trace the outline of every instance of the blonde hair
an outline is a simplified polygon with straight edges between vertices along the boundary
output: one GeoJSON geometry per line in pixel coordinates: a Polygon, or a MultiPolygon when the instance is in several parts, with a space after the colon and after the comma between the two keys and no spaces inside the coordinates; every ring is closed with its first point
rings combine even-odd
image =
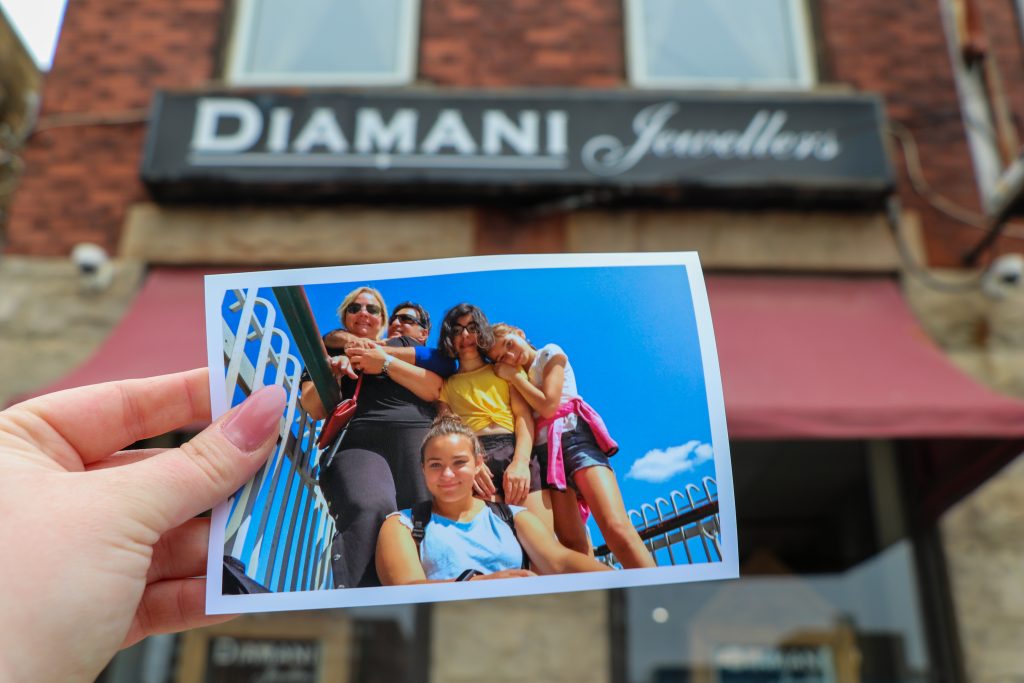
{"type": "Polygon", "coordinates": [[[515,334],[521,337],[527,344],[530,348],[536,350],[536,348],[527,338],[525,333],[522,329],[507,323],[502,322],[496,324],[491,327],[491,331],[495,341],[510,334],[515,334]]]}
{"type": "Polygon", "coordinates": [[[381,321],[381,325],[377,337],[379,339],[383,338],[387,329],[387,309],[383,297],[379,291],[369,286],[362,286],[351,291],[345,298],[337,309],[337,314],[342,327],[347,329],[344,321],[345,312],[349,305],[352,304],[359,295],[366,293],[373,297],[380,308],[379,317],[381,321]]]}

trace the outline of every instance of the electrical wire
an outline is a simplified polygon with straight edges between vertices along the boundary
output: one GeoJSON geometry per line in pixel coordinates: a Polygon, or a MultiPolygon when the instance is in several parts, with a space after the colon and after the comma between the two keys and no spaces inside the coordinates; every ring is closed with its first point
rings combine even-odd
{"type": "MultiPolygon", "coordinates": [[[[903,152],[904,164],[913,189],[923,199],[934,208],[945,215],[973,228],[989,232],[992,228],[991,220],[983,213],[965,207],[946,197],[933,188],[925,177],[916,140],[910,130],[899,121],[888,121],[887,130],[899,143],[903,152]]],[[[1024,239],[1024,226],[1019,223],[1006,223],[1003,234],[1014,239],[1024,239]]]]}
{"type": "Polygon", "coordinates": [[[988,269],[988,265],[962,278],[948,279],[938,277],[924,266],[919,264],[908,243],[902,229],[902,204],[898,196],[894,194],[887,199],[886,208],[886,218],[905,272],[923,285],[936,291],[953,294],[977,291],[981,289],[982,283],[988,269]]]}

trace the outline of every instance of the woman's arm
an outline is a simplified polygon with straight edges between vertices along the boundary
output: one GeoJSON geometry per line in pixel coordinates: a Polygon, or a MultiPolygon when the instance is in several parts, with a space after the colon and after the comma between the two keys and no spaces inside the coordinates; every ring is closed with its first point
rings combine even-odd
{"type": "MultiPolygon", "coordinates": [[[[412,392],[421,399],[428,402],[433,402],[439,399],[442,379],[434,373],[411,364],[391,355],[388,367],[388,376],[394,381],[412,392]]],[[[352,348],[345,350],[348,356],[352,361],[355,368],[370,374],[381,374],[385,360],[390,358],[380,347],[372,349],[362,349],[352,348]]]]}
{"type": "Polygon", "coordinates": [[[612,568],[593,558],[562,546],[552,534],[535,515],[525,510],[515,515],[514,520],[517,536],[539,574],[558,574],[597,571],[608,571],[612,568]]]}
{"type": "Polygon", "coordinates": [[[513,457],[505,472],[503,484],[505,503],[518,505],[523,503],[530,491],[530,472],[529,468],[534,436],[534,422],[527,403],[515,388],[510,387],[510,395],[511,409],[513,415],[515,443],[513,457]]]}
{"type": "Polygon", "coordinates": [[[378,536],[375,558],[377,573],[383,585],[401,585],[428,582],[419,558],[418,549],[410,531],[395,514],[384,521],[378,536]]]}
{"type": "Polygon", "coordinates": [[[525,373],[518,368],[502,363],[496,364],[495,369],[496,374],[509,382],[522,396],[530,406],[534,410],[543,418],[549,418],[554,415],[561,403],[561,396],[564,379],[564,371],[568,358],[563,354],[557,354],[550,359],[545,367],[542,379],[542,386],[538,387],[531,383],[525,373]]]}

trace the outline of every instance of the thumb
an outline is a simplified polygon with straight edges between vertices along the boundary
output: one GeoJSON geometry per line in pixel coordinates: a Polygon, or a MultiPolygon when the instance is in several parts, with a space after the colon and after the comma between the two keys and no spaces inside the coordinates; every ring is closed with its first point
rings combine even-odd
{"type": "Polygon", "coordinates": [[[272,385],[260,389],[185,444],[129,466],[107,470],[122,481],[118,482],[119,494],[127,494],[136,499],[130,514],[160,535],[226,499],[251,477],[265,461],[276,444],[287,395],[281,386],[272,385]]]}

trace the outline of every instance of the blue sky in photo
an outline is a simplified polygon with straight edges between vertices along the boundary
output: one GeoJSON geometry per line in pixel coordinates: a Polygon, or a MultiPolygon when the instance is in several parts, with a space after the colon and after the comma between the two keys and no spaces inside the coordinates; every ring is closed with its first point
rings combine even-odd
{"type": "MultiPolygon", "coordinates": [[[[523,328],[536,347],[553,341],[563,347],[575,371],[580,394],[601,414],[621,450],[611,459],[628,508],[638,508],[691,483],[700,486],[703,476],[714,477],[708,410],[695,316],[684,266],[673,265],[493,271],[305,286],[306,293],[321,334],[340,325],[335,310],[348,292],[364,284],[380,290],[389,309],[405,300],[417,301],[429,310],[434,328],[427,343],[436,347],[439,324],[446,310],[463,301],[479,305],[492,323],[508,322],[523,328]]],[[[222,313],[231,326],[239,316],[227,310],[227,300],[222,313]]],[[[591,520],[591,531],[596,545],[601,543],[601,534],[591,520]]],[[[259,292],[277,305],[271,290],[259,292]]]]}

